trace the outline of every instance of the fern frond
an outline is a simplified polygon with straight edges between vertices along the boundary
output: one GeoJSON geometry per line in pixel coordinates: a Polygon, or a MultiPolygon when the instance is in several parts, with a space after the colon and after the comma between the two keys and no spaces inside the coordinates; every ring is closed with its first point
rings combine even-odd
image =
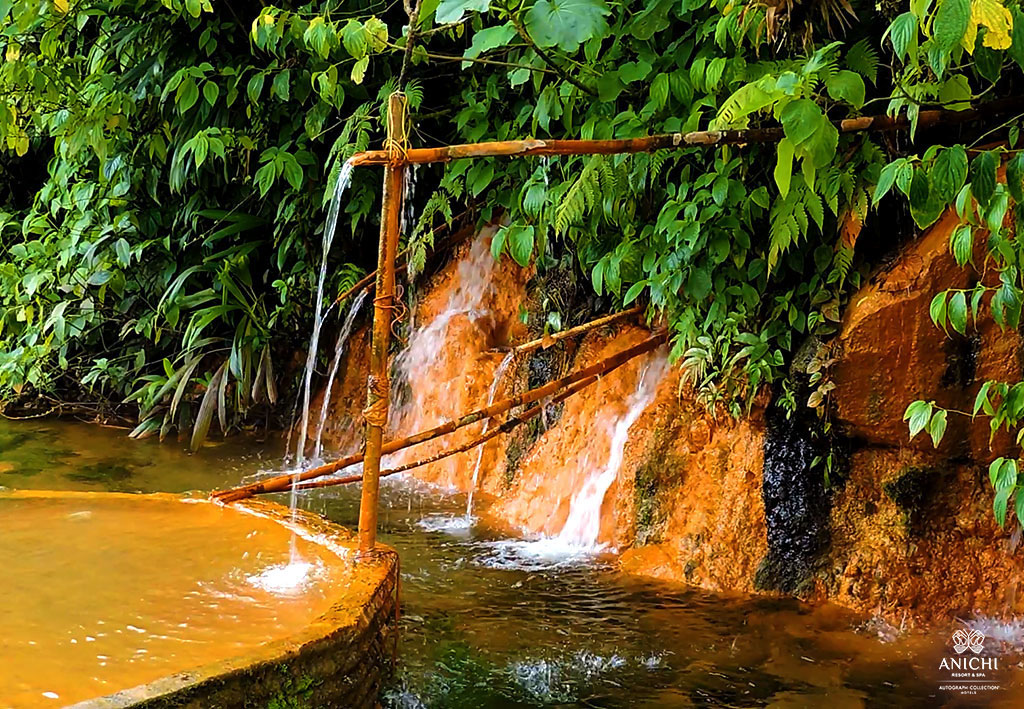
{"type": "Polygon", "coordinates": [[[565,194],[561,202],[555,210],[554,225],[556,234],[565,234],[569,227],[581,223],[586,214],[600,201],[601,189],[600,165],[604,163],[603,156],[594,156],[586,164],[575,181],[565,194]]]}
{"type": "Polygon", "coordinates": [[[845,58],[846,67],[862,75],[873,84],[876,82],[879,57],[877,50],[873,48],[865,38],[854,44],[848,51],[845,58]]]}

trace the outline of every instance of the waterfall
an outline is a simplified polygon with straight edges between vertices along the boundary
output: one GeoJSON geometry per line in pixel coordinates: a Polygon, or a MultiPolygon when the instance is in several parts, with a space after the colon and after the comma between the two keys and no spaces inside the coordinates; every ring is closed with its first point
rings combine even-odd
{"type": "Polygon", "coordinates": [[[369,292],[369,288],[359,293],[351,304],[343,324],[339,332],[335,347],[335,354],[332,362],[322,400],[320,415],[316,431],[316,435],[313,453],[313,459],[319,459],[322,451],[322,435],[326,420],[334,382],[336,378],[342,356],[353,328],[354,322],[369,292]]]}
{"type": "Polygon", "coordinates": [[[456,317],[464,315],[475,321],[488,313],[481,305],[491,289],[495,262],[490,252],[489,241],[484,233],[472,242],[469,255],[458,264],[456,284],[443,310],[426,323],[416,328],[410,336],[408,346],[396,357],[396,369],[402,375],[398,379],[406,381],[413,387],[413,398],[397,412],[398,429],[410,432],[434,425],[443,417],[459,415],[460,410],[440,411],[437,404],[444,404],[451,381],[440,379],[443,375],[441,364],[446,356],[451,356],[450,345],[447,339],[449,325],[456,317]]]}
{"type": "MultiPolygon", "coordinates": [[[[479,473],[486,444],[481,444],[478,448],[478,452],[473,472],[467,501],[466,516],[467,521],[472,520],[472,513],[474,497],[478,482],[479,473]]],[[[511,350],[503,359],[496,371],[488,394],[487,407],[493,404],[495,396],[505,373],[515,356],[515,351],[511,350]]],[[[482,428],[481,436],[485,435],[488,431],[491,419],[487,418],[482,428]]]]}
{"type": "Polygon", "coordinates": [[[313,327],[308,350],[303,382],[303,403],[298,440],[296,445],[295,468],[300,470],[304,461],[305,445],[308,432],[309,412],[313,374],[315,366],[320,334],[323,322],[323,294],[327,269],[328,254],[334,238],[343,194],[350,182],[354,164],[350,161],[346,161],[340,170],[330,205],[323,235],[321,269],[320,267],[315,304],[313,327]]]}
{"type": "MultiPolygon", "coordinates": [[[[294,465],[294,473],[296,477],[302,468],[308,432],[309,414],[312,382],[323,319],[323,295],[326,278],[328,257],[335,234],[343,195],[350,182],[354,165],[350,159],[344,163],[339,172],[330,204],[322,241],[322,257],[318,280],[312,332],[309,344],[303,382],[303,402],[298,439],[296,445],[294,465]]],[[[293,486],[290,493],[291,514],[294,521],[297,505],[297,496],[293,486]]],[[[294,536],[292,542],[292,562],[296,563],[296,549],[294,536]]]]}
{"type": "Polygon", "coordinates": [[[655,361],[647,365],[640,376],[636,390],[628,398],[626,412],[610,424],[610,451],[604,467],[590,473],[582,487],[572,498],[568,517],[565,524],[556,539],[566,546],[571,547],[598,550],[602,548],[598,543],[602,506],[607,492],[616,479],[623,462],[630,429],[654,398],[659,383],[665,372],[667,361],[664,355],[659,355],[655,361]]]}

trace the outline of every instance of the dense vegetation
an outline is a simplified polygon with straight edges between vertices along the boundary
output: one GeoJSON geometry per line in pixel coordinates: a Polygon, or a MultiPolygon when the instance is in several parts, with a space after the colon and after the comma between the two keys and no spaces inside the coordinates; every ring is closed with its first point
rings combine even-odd
{"type": "MultiPolygon", "coordinates": [[[[1024,18],[1016,0],[645,0],[425,0],[403,8],[371,0],[263,3],[238,0],[0,0],[0,399],[22,396],[135,402],[142,432],[191,430],[203,395],[202,428],[217,411],[222,429],[237,426],[277,399],[278,382],[290,388],[296,348],[309,328],[324,212],[344,158],[381,140],[383,98],[400,85],[410,97],[414,142],[424,145],[529,137],[625,137],[690,130],[782,125],[785,138],[776,144],[664,151],[648,155],[460,162],[419,171],[418,221],[404,238],[412,248],[411,275],[422,269],[434,229],[470,205],[482,221],[506,212],[511,223],[493,242],[494,255],[547,268],[570,257],[598,294],[621,304],[644,298],[672,325],[674,353],[707,402],[740,412],[763,386],[775,383],[788,406],[828,407],[827,347],[846,297],[882,252],[894,218],[926,227],[950,204],[964,219],[950,246],[959,263],[979,267],[975,236],[987,229],[983,258],[999,278],[937,297],[931,313],[937,324],[963,333],[981,316],[1017,328],[1022,300],[1018,242],[1004,224],[1018,219],[1024,159],[1017,151],[1019,115],[1010,114],[957,129],[916,127],[922,109],[961,110],[1018,92],[1024,53],[1024,18]],[[839,133],[833,120],[877,113],[906,116],[912,128],[905,134],[839,133]],[[801,345],[809,348],[810,392],[789,387],[790,364],[801,345]],[[1008,179],[996,179],[1005,159],[1008,179]]],[[[344,231],[331,256],[329,294],[337,294],[372,265],[380,185],[375,170],[358,171],[345,203],[344,231]]],[[[976,410],[1015,431],[1024,415],[1024,384],[986,384],[976,410]]],[[[924,401],[908,410],[911,430],[942,438],[947,413],[924,401]]],[[[993,477],[1000,520],[1016,488],[1016,463],[1000,459],[993,477]]]]}

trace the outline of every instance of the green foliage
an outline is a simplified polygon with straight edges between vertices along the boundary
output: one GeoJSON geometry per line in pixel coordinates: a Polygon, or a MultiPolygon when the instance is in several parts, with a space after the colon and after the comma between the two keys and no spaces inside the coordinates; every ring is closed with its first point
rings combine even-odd
{"type": "MultiPolygon", "coordinates": [[[[891,9],[855,1],[858,21],[837,32],[828,12],[809,13],[799,38],[768,32],[765,4],[751,0],[636,0],[612,5],[601,0],[444,0],[424,4],[414,28],[399,8],[331,1],[219,6],[206,0],[29,0],[0,4],[0,168],[34,161],[44,172],[19,200],[13,178],[0,177],[0,398],[29,388],[68,391],[84,385],[94,397],[126,398],[139,408],[141,433],[179,431],[199,445],[214,422],[227,430],[289,392],[294,345],[308,333],[324,210],[346,158],[382,140],[382,108],[405,63],[413,140],[421,144],[564,137],[602,140],[711,129],[782,127],[783,141],[726,148],[695,147],[647,154],[457,161],[419,172],[418,216],[405,235],[411,277],[423,269],[436,232],[469,207],[482,221],[504,220],[491,245],[494,256],[546,269],[570,256],[606,307],[645,302],[671,329],[673,354],[704,401],[739,415],[766,386],[788,379],[794,354],[804,341],[825,342],[836,332],[840,309],[864,272],[856,234],[876,228],[873,208],[898,193],[922,229],[952,206],[964,221],[951,240],[953,256],[965,267],[988,268],[997,278],[935,298],[930,313],[939,326],[966,334],[986,312],[1007,328],[1019,325],[1022,297],[1017,243],[1002,223],[1016,220],[1024,158],[1010,149],[923,145],[837,130],[836,121],[882,110],[908,117],[915,131],[923,108],[965,108],[1002,91],[1024,56],[1024,25],[1016,0],[913,0],[891,9]],[[1007,161],[1006,182],[996,179],[1001,161],[1007,161]]],[[[331,258],[329,294],[344,290],[372,263],[379,177],[359,169],[343,205],[342,235],[331,258]]],[[[827,409],[831,382],[824,364],[813,374],[807,404],[827,409]]],[[[921,429],[942,438],[935,406],[921,429]]]]}
{"type": "MultiPolygon", "coordinates": [[[[277,400],[276,359],[292,355],[279,344],[307,332],[314,264],[319,258],[320,196],[329,186],[321,167],[368,145],[367,104],[376,101],[339,74],[339,68],[382,51],[388,28],[369,15],[344,31],[306,4],[295,12],[266,9],[242,29],[231,13],[215,14],[209,1],[85,0],[75,3],[25,2],[0,4],[0,139],[8,153],[0,155],[0,196],[10,189],[4,167],[16,163],[46,166],[29,200],[0,204],[0,400],[31,388],[123,400],[138,405],[140,424],[134,434],[190,432],[193,448],[201,444],[215,418],[223,431],[239,424],[248,413],[277,400]]],[[[347,204],[352,230],[372,208],[372,194],[347,204]]],[[[354,271],[342,265],[334,270],[338,286],[354,271]]]]}
{"type": "MultiPolygon", "coordinates": [[[[1021,234],[1024,160],[1016,149],[1019,116],[1005,124],[1009,146],[974,150],[971,159],[965,145],[929,146],[923,153],[893,161],[882,170],[874,199],[876,203],[895,186],[907,197],[914,220],[922,227],[930,225],[947,209],[954,209],[961,223],[951,231],[949,249],[958,265],[974,271],[971,288],[951,289],[934,295],[928,314],[937,327],[963,335],[976,331],[982,318],[991,317],[1001,328],[1016,330],[1020,324],[1024,287],[1021,274],[1022,252],[1016,234],[1021,234]],[[1000,164],[1006,165],[1005,180],[999,177],[1000,164]]],[[[940,0],[936,3],[912,2],[910,11],[894,19],[887,33],[902,64],[890,100],[890,112],[905,110],[914,123],[922,106],[931,101],[957,110],[968,107],[970,100],[992,90],[1005,79],[1011,66],[1023,66],[1024,20],[1016,3],[1004,3],[999,0],[940,0]]],[[[1001,429],[1015,435],[1018,447],[1024,437],[1024,384],[988,380],[981,383],[972,412],[950,411],[931,402],[915,401],[908,406],[905,415],[911,437],[926,431],[937,448],[944,436],[949,415],[989,418],[992,440],[1001,429]]],[[[993,508],[998,524],[1005,525],[1009,502],[1015,498],[1018,522],[1024,522],[1024,495],[1016,495],[1017,460],[999,457],[990,466],[990,480],[995,493],[993,508]]]]}

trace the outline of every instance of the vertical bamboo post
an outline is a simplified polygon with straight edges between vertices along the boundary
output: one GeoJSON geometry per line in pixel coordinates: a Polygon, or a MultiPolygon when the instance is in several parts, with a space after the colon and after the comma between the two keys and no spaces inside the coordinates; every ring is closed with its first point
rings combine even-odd
{"type": "Polygon", "coordinates": [[[387,139],[384,146],[390,158],[385,167],[383,186],[382,209],[368,383],[367,388],[367,405],[364,411],[365,427],[365,451],[359,521],[359,552],[371,552],[374,548],[376,539],[381,451],[384,430],[388,420],[389,394],[388,354],[392,320],[395,285],[395,265],[399,236],[404,184],[405,158],[407,147],[406,124],[406,96],[400,92],[395,92],[388,99],[387,139]]]}

